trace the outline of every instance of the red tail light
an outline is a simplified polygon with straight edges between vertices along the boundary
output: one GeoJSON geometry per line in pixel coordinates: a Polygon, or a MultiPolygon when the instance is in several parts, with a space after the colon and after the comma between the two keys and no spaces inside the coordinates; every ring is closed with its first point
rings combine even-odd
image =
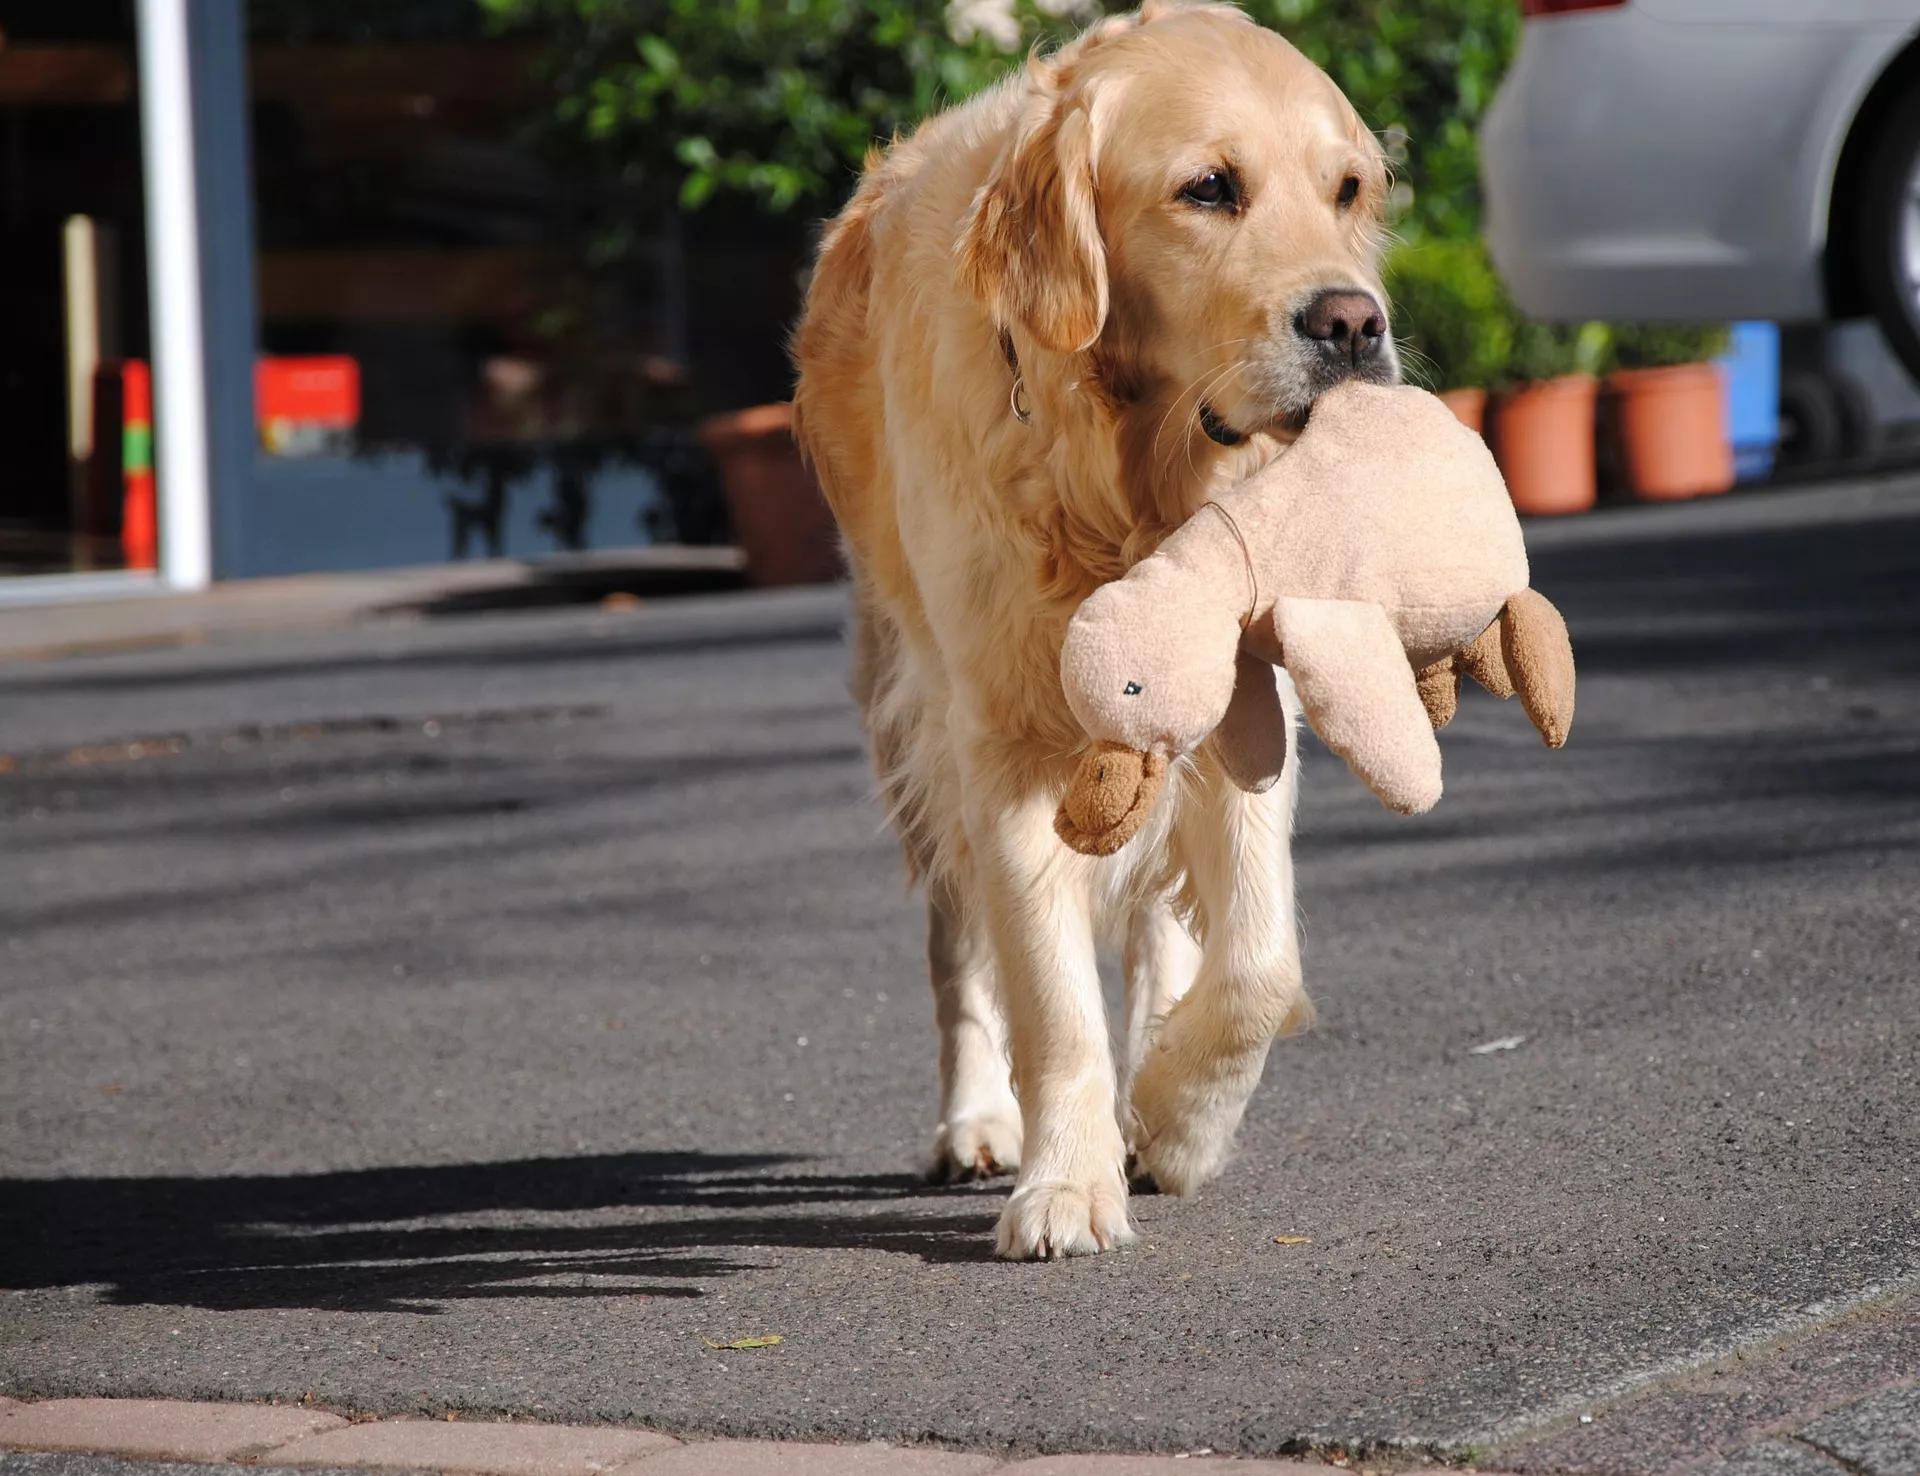
{"type": "Polygon", "coordinates": [[[1622,7],[1628,0],[1520,0],[1523,17],[1531,18],[1563,13],[1622,7]]]}

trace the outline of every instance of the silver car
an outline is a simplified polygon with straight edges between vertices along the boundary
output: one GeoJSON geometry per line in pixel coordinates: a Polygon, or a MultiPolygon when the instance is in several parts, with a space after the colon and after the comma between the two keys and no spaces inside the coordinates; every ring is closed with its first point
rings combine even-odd
{"type": "Polygon", "coordinates": [[[1481,139],[1489,240],[1494,257],[1524,310],[1550,320],[1757,319],[1798,322],[1871,315],[1914,376],[1920,379],[1920,0],[1521,0],[1527,16],[1519,55],[1484,122],[1481,139]]]}

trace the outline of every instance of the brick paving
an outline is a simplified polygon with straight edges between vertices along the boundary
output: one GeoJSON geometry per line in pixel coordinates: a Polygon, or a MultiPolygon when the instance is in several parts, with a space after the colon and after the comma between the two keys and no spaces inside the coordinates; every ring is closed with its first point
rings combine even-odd
{"type": "Polygon", "coordinates": [[[309,1409],[240,1404],[81,1398],[11,1404],[0,1411],[0,1448],[100,1452],[165,1461],[217,1462],[252,1457],[326,1429],[344,1426],[347,1422],[337,1415],[309,1409]]]}
{"type": "MultiPolygon", "coordinates": [[[[0,1452],[60,1452],[201,1465],[202,1470],[242,1461],[255,1471],[290,1469],[428,1471],[460,1476],[869,1476],[1192,1476],[1200,1463],[1242,1476],[1331,1476],[1334,1467],[1300,1462],[1234,1459],[1203,1452],[1175,1455],[1071,1454],[1007,1460],[997,1455],[910,1447],[723,1440],[683,1442],[659,1432],[609,1426],[576,1426],[403,1417],[354,1422],[324,1410],[272,1405],[88,1398],[21,1401],[0,1394],[0,1452]]],[[[1701,1476],[1920,1476],[1920,1387],[1904,1385],[1828,1410],[1812,1420],[1727,1451],[1692,1474],[1701,1476]]]]}
{"type": "Polygon", "coordinates": [[[1697,1472],[1694,1476],[1920,1476],[1920,1385],[1888,1390],[1833,1409],[1795,1429],[1742,1446],[1697,1472]]]}
{"type": "MultiPolygon", "coordinates": [[[[185,1463],[247,1462],[252,1469],[431,1471],[457,1476],[780,1476],[1161,1476],[1191,1476],[1197,1459],[1189,1456],[1053,1455],[1009,1462],[997,1455],[871,1444],[838,1445],[722,1440],[686,1443],[656,1432],[615,1427],[404,1418],[351,1422],[334,1413],[297,1407],[153,1400],[69,1399],[23,1402],[0,1396],[0,1451],[59,1451],[185,1463]]],[[[1236,1476],[1330,1476],[1331,1468],[1299,1463],[1199,1457],[1212,1467],[1230,1467],[1236,1476]]]]}
{"type": "Polygon", "coordinates": [[[496,1476],[593,1476],[679,1444],[669,1437],[649,1431],[603,1427],[570,1427],[527,1423],[451,1422],[420,1419],[366,1422],[324,1432],[272,1451],[273,1465],[295,1467],[421,1468],[496,1476]]]}
{"type": "Polygon", "coordinates": [[[1832,1411],[1796,1432],[1796,1438],[1833,1456],[1854,1470],[1870,1472],[1875,1476],[1920,1476],[1920,1386],[1887,1391],[1832,1411]]]}
{"type": "Polygon", "coordinates": [[[630,1468],[631,1476],[756,1476],[980,1476],[1006,1467],[993,1456],[875,1445],[855,1446],[724,1440],[689,1445],[652,1457],[630,1468]]]}
{"type": "MultiPolygon", "coordinates": [[[[1001,1468],[1001,1476],[1190,1476],[1197,1469],[1195,1459],[1177,1456],[1103,1455],[1059,1455],[1034,1458],[1001,1468]]],[[[1265,1460],[1230,1460],[1212,1457],[1199,1465],[1229,1469],[1233,1476],[1330,1476],[1336,1468],[1314,1464],[1265,1460]]]]}

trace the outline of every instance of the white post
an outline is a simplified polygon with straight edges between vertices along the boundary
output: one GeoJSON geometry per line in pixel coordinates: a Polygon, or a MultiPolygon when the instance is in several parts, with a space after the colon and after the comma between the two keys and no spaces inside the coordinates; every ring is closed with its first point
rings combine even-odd
{"type": "Polygon", "coordinates": [[[68,216],[63,227],[63,276],[69,412],[68,451],[71,462],[82,463],[92,454],[94,437],[92,391],[102,347],[98,236],[93,219],[84,215],[68,216]]]}
{"type": "Polygon", "coordinates": [[[211,580],[211,507],[199,239],[187,8],[190,0],[137,0],[141,117],[145,171],[160,566],[164,581],[178,589],[203,589],[211,580]]]}

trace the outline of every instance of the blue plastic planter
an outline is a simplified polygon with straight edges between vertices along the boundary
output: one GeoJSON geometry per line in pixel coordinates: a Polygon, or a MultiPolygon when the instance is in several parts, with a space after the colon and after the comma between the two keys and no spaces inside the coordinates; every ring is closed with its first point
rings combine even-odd
{"type": "Polygon", "coordinates": [[[1779,438],[1780,336],[1778,325],[1770,322],[1742,322],[1734,325],[1729,351],[1719,360],[1726,388],[1729,427],[1738,480],[1748,482],[1765,479],[1772,471],[1779,438]]]}

